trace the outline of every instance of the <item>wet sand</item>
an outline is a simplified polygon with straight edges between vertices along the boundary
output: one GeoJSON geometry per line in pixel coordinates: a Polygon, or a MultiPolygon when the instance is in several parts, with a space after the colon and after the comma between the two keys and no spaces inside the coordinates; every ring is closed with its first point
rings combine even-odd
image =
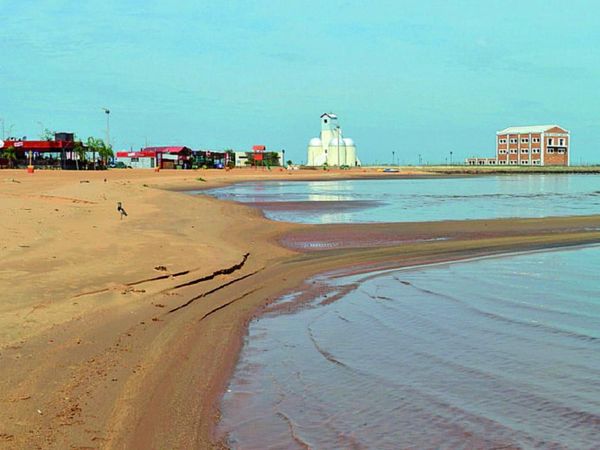
{"type": "Polygon", "coordinates": [[[398,224],[317,226],[271,222],[254,208],[201,196],[195,197],[172,191],[212,187],[242,180],[267,179],[307,179],[390,176],[395,174],[358,171],[259,172],[251,170],[182,172],[172,171],[155,172],[128,170],[92,173],[51,171],[32,174],[6,170],[0,171],[2,212],[0,247],[2,254],[0,313],[0,447],[14,448],[223,448],[214,433],[220,398],[234,367],[247,324],[255,314],[282,294],[297,289],[311,276],[331,269],[352,272],[411,265],[505,252],[600,242],[600,216],[570,218],[398,224]],[[302,242],[330,242],[335,239],[334,247],[307,253],[302,242]],[[115,202],[121,201],[129,216],[120,221],[115,202]]]}

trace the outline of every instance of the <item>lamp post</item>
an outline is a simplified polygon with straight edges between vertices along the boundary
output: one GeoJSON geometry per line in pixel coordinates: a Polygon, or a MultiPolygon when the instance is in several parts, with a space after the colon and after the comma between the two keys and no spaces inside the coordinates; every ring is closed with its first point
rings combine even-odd
{"type": "Polygon", "coordinates": [[[110,131],[109,124],[110,110],[106,108],[102,108],[106,115],[106,121],[107,119],[106,126],[106,143],[107,147],[110,146],[110,131]]]}
{"type": "Polygon", "coordinates": [[[282,158],[283,160],[281,165],[283,166],[281,167],[287,167],[287,164],[285,158],[285,149],[282,149],[282,158]]]}
{"type": "MultiPolygon", "coordinates": [[[[109,126],[110,110],[107,108],[102,108],[106,115],[106,149],[110,148],[110,130],[109,126]]],[[[96,169],[96,159],[95,150],[94,153],[94,169],[96,169]]]]}
{"type": "Polygon", "coordinates": [[[392,166],[396,165],[395,164],[395,151],[392,151],[392,166]]]}
{"type": "Polygon", "coordinates": [[[453,152],[451,150],[450,153],[450,165],[453,165],[452,156],[453,156],[453,152]]]}
{"type": "Polygon", "coordinates": [[[419,166],[423,165],[422,164],[422,157],[420,153],[418,156],[419,162],[419,166]]]}

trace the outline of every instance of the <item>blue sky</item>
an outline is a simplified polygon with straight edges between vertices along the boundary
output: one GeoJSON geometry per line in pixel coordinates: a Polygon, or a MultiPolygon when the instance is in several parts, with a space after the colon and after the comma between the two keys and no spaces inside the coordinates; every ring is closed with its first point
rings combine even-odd
{"type": "Polygon", "coordinates": [[[557,123],[572,131],[572,162],[599,162],[600,135],[596,130],[600,120],[600,4],[590,1],[310,1],[212,1],[50,0],[46,1],[0,0],[3,18],[0,34],[0,116],[16,135],[37,138],[42,127],[104,137],[105,128],[104,106],[111,109],[111,141],[116,149],[138,148],[147,142],[152,145],[182,144],[195,148],[232,148],[243,150],[260,143],[273,150],[286,149],[286,155],[295,161],[306,160],[306,143],[319,132],[319,115],[328,110],[338,114],[346,136],[355,139],[362,162],[389,162],[393,150],[401,163],[417,163],[419,154],[430,163],[444,161],[452,150],[456,161],[472,155],[493,156],[495,131],[508,126],[557,123]]]}

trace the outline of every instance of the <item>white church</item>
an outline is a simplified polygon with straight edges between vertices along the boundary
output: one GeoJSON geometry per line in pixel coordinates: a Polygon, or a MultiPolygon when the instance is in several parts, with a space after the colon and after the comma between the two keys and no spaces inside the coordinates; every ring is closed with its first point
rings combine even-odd
{"type": "Polygon", "coordinates": [[[346,165],[352,167],[360,165],[360,161],[357,158],[355,145],[352,139],[348,138],[343,138],[342,131],[338,123],[338,117],[332,113],[325,113],[320,116],[321,122],[321,131],[320,138],[314,138],[310,140],[308,147],[307,166],[322,166],[326,164],[329,166],[341,166],[346,165]]]}

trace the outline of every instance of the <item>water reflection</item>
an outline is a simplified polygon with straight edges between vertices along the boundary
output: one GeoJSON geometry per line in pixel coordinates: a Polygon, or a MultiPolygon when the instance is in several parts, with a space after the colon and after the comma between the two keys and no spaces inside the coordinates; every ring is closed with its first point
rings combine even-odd
{"type": "Polygon", "coordinates": [[[515,176],[494,176],[463,178],[365,180],[294,182],[268,182],[246,183],[208,191],[220,198],[250,203],[263,202],[290,202],[289,206],[272,211],[266,210],[267,217],[276,220],[311,223],[427,221],[494,218],[507,217],[537,217],[594,214],[600,213],[600,177],[592,175],[519,175],[515,176]],[[308,214],[301,208],[295,208],[293,202],[303,202],[329,201],[328,209],[308,214]],[[336,209],[335,201],[344,202],[352,201],[373,202],[372,207],[341,212],[336,209]]]}

